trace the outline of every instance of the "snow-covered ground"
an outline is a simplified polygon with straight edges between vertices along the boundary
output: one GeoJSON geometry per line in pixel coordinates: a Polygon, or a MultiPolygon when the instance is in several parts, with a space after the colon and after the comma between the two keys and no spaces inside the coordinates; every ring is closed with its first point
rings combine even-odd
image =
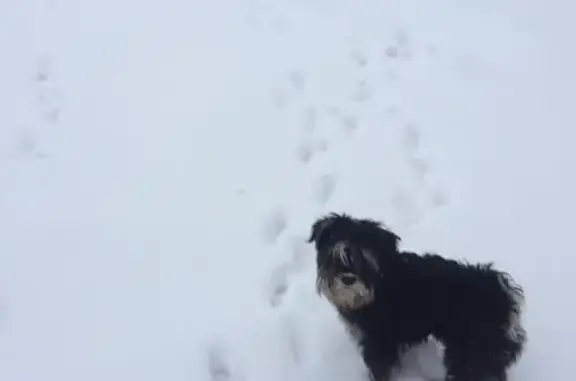
{"type": "MultiPolygon", "coordinates": [[[[575,171],[576,28],[571,25],[576,6],[567,1],[345,0],[190,0],[134,1],[20,0],[0,3],[0,381],[362,381],[365,368],[331,308],[314,293],[314,255],[305,241],[311,221],[323,212],[340,211],[381,219],[401,233],[405,248],[437,251],[447,256],[493,261],[526,287],[529,348],[512,375],[514,381],[566,380],[571,377],[576,315],[573,239],[576,186],[575,171]]],[[[422,347],[408,357],[404,377],[418,380],[442,376],[434,347],[422,347]]]]}

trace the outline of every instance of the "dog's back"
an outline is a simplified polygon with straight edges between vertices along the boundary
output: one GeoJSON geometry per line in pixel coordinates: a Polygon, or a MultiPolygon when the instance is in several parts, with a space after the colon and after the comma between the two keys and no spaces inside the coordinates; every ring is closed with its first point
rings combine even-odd
{"type": "Polygon", "coordinates": [[[405,328],[406,332],[432,333],[437,336],[464,335],[468,332],[477,332],[499,326],[510,331],[512,335],[517,334],[522,305],[522,290],[504,273],[494,270],[491,264],[469,264],[444,258],[434,254],[419,255],[411,252],[404,252],[399,254],[394,263],[384,269],[381,288],[377,294],[383,298],[383,303],[389,308],[387,316],[394,319],[393,324],[405,328]]]}

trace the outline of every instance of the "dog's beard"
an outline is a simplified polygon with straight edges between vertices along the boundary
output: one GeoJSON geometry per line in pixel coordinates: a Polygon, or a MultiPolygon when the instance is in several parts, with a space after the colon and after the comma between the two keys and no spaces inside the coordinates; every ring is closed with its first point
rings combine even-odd
{"type": "Polygon", "coordinates": [[[347,272],[336,271],[336,266],[341,266],[344,268],[353,268],[360,265],[359,261],[364,261],[372,271],[378,271],[378,265],[373,255],[369,252],[365,250],[356,251],[357,255],[352,255],[353,250],[345,242],[337,242],[328,252],[325,261],[319,265],[316,285],[318,293],[325,296],[338,310],[353,310],[361,308],[373,302],[374,298],[374,292],[373,288],[364,283],[361,278],[351,272],[347,272]],[[354,283],[347,283],[343,282],[342,277],[353,277],[354,283]]]}
{"type": "Polygon", "coordinates": [[[338,276],[334,277],[328,277],[320,273],[317,278],[317,292],[322,295],[324,295],[338,310],[355,310],[371,304],[374,299],[374,290],[359,280],[350,285],[344,284],[338,276]]]}

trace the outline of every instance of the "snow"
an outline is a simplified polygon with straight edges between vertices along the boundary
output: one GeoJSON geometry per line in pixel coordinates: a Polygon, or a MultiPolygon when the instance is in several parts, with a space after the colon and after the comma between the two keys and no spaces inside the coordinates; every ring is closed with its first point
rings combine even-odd
{"type": "MultiPolygon", "coordinates": [[[[511,380],[564,380],[570,377],[576,308],[569,293],[574,288],[571,217],[576,213],[573,140],[576,52],[570,2],[503,1],[459,2],[452,0],[391,0],[387,2],[304,0],[121,1],[25,0],[0,3],[0,364],[1,381],[157,381],[364,380],[364,366],[331,307],[314,293],[314,255],[306,240],[310,223],[323,212],[340,211],[381,219],[401,234],[405,248],[437,251],[447,256],[495,262],[524,285],[527,296],[526,326],[530,336],[528,350],[512,374],[511,380]]],[[[443,371],[434,345],[417,348],[407,358],[402,378],[416,380],[440,378],[443,371]]]]}

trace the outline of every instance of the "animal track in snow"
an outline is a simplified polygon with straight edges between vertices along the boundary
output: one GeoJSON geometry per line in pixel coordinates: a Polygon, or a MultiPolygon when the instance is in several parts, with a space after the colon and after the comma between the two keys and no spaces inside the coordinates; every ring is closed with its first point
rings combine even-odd
{"type": "Polygon", "coordinates": [[[417,178],[421,181],[423,181],[425,177],[429,170],[429,168],[428,164],[425,159],[417,157],[410,157],[408,160],[409,165],[411,169],[417,178]]]}
{"type": "Polygon", "coordinates": [[[344,131],[348,133],[352,132],[358,129],[359,125],[357,117],[349,115],[348,115],[341,117],[341,125],[344,131]]]}
{"type": "Polygon", "coordinates": [[[18,145],[18,147],[19,151],[28,154],[33,154],[36,149],[36,143],[33,137],[31,136],[27,133],[23,133],[19,140],[18,145]]]}
{"type": "Polygon", "coordinates": [[[35,131],[50,124],[56,124],[59,120],[61,112],[61,103],[60,90],[54,80],[54,71],[53,62],[49,56],[40,56],[36,62],[36,67],[29,79],[31,81],[33,96],[33,108],[36,112],[30,121],[19,128],[18,135],[14,144],[14,150],[17,155],[23,155],[41,159],[49,156],[42,146],[35,131]]]}
{"type": "Polygon", "coordinates": [[[288,93],[284,90],[280,89],[273,89],[275,90],[271,90],[270,95],[272,99],[274,105],[277,109],[281,110],[285,109],[290,99],[290,97],[288,93]]]}
{"type": "Polygon", "coordinates": [[[339,107],[333,106],[329,106],[326,111],[328,116],[333,117],[340,117],[342,113],[341,109],[339,107]]]}
{"type": "Polygon", "coordinates": [[[400,54],[397,46],[389,46],[384,50],[384,54],[387,58],[394,59],[398,58],[400,54]]]}
{"type": "MultiPolygon", "coordinates": [[[[33,103],[32,106],[34,110],[33,119],[24,124],[21,128],[20,134],[15,143],[15,149],[18,154],[30,155],[36,158],[45,158],[50,155],[44,150],[38,136],[35,132],[44,127],[56,125],[60,120],[62,112],[62,91],[58,82],[56,69],[53,58],[49,53],[50,46],[45,43],[40,48],[43,53],[37,54],[34,66],[34,70],[30,75],[28,81],[31,86],[33,103]]],[[[53,4],[45,3],[44,6],[50,8],[53,4]]]]}
{"type": "Polygon", "coordinates": [[[18,153],[25,155],[29,155],[35,158],[43,159],[48,157],[49,155],[45,152],[39,148],[36,140],[33,135],[29,133],[30,132],[24,129],[21,132],[16,145],[16,149],[18,153]]]}
{"type": "Polygon", "coordinates": [[[288,290],[289,285],[288,282],[288,275],[289,270],[287,265],[284,264],[274,269],[271,275],[270,280],[271,283],[270,288],[269,302],[272,307],[275,308],[281,305],[284,296],[288,290]]]}
{"type": "Polygon", "coordinates": [[[392,208],[397,216],[399,216],[402,224],[406,226],[411,226],[419,221],[421,217],[418,211],[415,206],[414,201],[407,191],[400,189],[395,191],[393,195],[391,200],[392,208]]]}
{"type": "Polygon", "coordinates": [[[268,215],[264,222],[263,234],[263,238],[266,243],[271,244],[275,243],[279,237],[286,229],[288,220],[287,215],[283,209],[276,209],[268,215]]]}
{"type": "MultiPolygon", "coordinates": [[[[402,131],[402,142],[407,156],[406,161],[408,167],[418,182],[426,200],[428,201],[429,205],[435,208],[444,206],[448,203],[448,199],[444,191],[438,190],[431,190],[427,180],[427,176],[431,170],[428,160],[420,154],[421,144],[421,134],[419,126],[413,122],[403,124],[402,131]]],[[[397,205],[395,207],[398,213],[402,213],[401,210],[407,210],[407,203],[398,198],[393,202],[397,205]]],[[[414,218],[408,217],[406,221],[408,223],[415,222],[414,218]]]]}
{"type": "Polygon", "coordinates": [[[302,116],[302,131],[304,134],[304,141],[297,147],[296,154],[299,161],[304,164],[308,164],[316,154],[326,151],[328,146],[326,140],[322,138],[318,138],[314,139],[311,137],[317,126],[318,112],[317,107],[308,104],[304,110],[302,116]]]}
{"type": "Polygon", "coordinates": [[[410,41],[407,33],[403,31],[398,31],[393,39],[382,51],[382,60],[385,66],[384,73],[384,78],[389,82],[396,82],[400,77],[399,70],[401,69],[401,65],[405,63],[405,61],[411,58],[413,54],[411,50],[410,41]]]}
{"type": "Polygon", "coordinates": [[[53,124],[58,122],[61,112],[61,100],[60,91],[54,80],[54,67],[53,62],[50,56],[43,56],[38,59],[36,72],[34,75],[34,80],[37,90],[36,101],[42,120],[45,122],[53,124]]]}
{"type": "Polygon", "coordinates": [[[359,50],[353,50],[350,54],[351,59],[355,62],[358,66],[363,67],[367,66],[368,62],[368,58],[367,57],[364,53],[359,50]]]}
{"type": "Polygon", "coordinates": [[[317,126],[318,112],[315,106],[307,106],[303,113],[302,120],[302,127],[304,132],[309,133],[313,132],[316,128],[317,126]]]}
{"type": "Polygon", "coordinates": [[[374,92],[372,88],[370,88],[365,80],[363,80],[358,82],[355,92],[352,97],[353,101],[358,102],[364,102],[370,100],[373,96],[374,92]]]}
{"type": "Polygon", "coordinates": [[[301,270],[304,264],[305,259],[311,254],[310,248],[306,243],[306,238],[302,236],[296,236],[291,238],[290,242],[291,258],[291,269],[295,271],[301,270]]]}
{"type": "Polygon", "coordinates": [[[228,381],[232,379],[232,374],[224,353],[223,349],[217,346],[212,346],[214,347],[209,348],[208,353],[207,365],[210,376],[211,381],[228,381]]]}
{"type": "Polygon", "coordinates": [[[426,52],[429,57],[436,57],[438,53],[438,50],[436,46],[434,45],[430,45],[426,47],[426,52]]]}
{"type": "Polygon", "coordinates": [[[305,258],[310,255],[309,250],[305,242],[305,237],[297,236],[292,238],[289,245],[289,249],[291,254],[289,259],[275,268],[270,277],[270,284],[268,300],[271,307],[276,308],[281,305],[284,297],[290,287],[290,278],[295,274],[299,272],[303,269],[305,258]]]}
{"type": "Polygon", "coordinates": [[[300,144],[300,145],[297,149],[296,154],[299,161],[304,164],[308,164],[316,154],[324,152],[327,150],[328,146],[327,142],[323,139],[317,139],[319,140],[309,142],[309,141],[304,142],[300,144]]]}
{"type": "Polygon", "coordinates": [[[287,341],[289,348],[292,360],[296,364],[301,362],[302,345],[301,340],[299,334],[299,329],[294,319],[290,318],[282,318],[283,331],[286,336],[287,341]]]}
{"type": "Polygon", "coordinates": [[[390,105],[384,109],[384,111],[386,115],[394,117],[399,115],[400,113],[398,106],[390,105]]]}
{"type": "Polygon", "coordinates": [[[298,71],[292,71],[289,75],[288,77],[289,81],[292,85],[297,91],[302,92],[305,90],[305,76],[302,72],[298,71]]]}
{"type": "Polygon", "coordinates": [[[276,109],[282,110],[286,108],[291,100],[299,93],[303,93],[305,91],[306,79],[304,73],[297,71],[293,71],[288,74],[288,81],[292,88],[277,88],[270,90],[270,96],[274,105],[276,109]]]}
{"type": "Polygon", "coordinates": [[[442,207],[448,204],[448,198],[444,191],[432,191],[430,194],[430,202],[432,206],[437,207],[442,207]]]}
{"type": "Polygon", "coordinates": [[[412,154],[418,150],[420,146],[420,137],[421,139],[420,131],[418,127],[415,123],[406,123],[403,128],[403,144],[407,151],[412,154]]]}
{"type": "Polygon", "coordinates": [[[298,148],[296,152],[297,157],[300,162],[304,164],[308,164],[313,157],[314,155],[314,151],[311,146],[305,143],[302,143],[298,148]]]}
{"type": "Polygon", "coordinates": [[[336,176],[333,174],[325,174],[318,179],[315,186],[315,197],[317,202],[322,205],[326,203],[332,196],[336,188],[336,176]]]}
{"type": "Polygon", "coordinates": [[[398,31],[393,38],[393,42],[384,49],[383,55],[386,60],[397,60],[401,58],[411,58],[412,55],[410,47],[410,42],[409,35],[404,31],[398,31]]]}
{"type": "Polygon", "coordinates": [[[327,151],[328,147],[328,143],[323,139],[319,139],[315,141],[313,146],[314,146],[316,152],[318,153],[327,151]]]}

